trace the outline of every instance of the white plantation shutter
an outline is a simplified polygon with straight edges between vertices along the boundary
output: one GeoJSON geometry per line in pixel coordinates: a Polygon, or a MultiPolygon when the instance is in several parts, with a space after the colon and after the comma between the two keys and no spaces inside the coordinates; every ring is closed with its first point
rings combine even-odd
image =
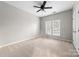
{"type": "Polygon", "coordinates": [[[48,20],[50,21],[45,21],[45,33],[48,35],[60,36],[60,20],[48,20]]]}

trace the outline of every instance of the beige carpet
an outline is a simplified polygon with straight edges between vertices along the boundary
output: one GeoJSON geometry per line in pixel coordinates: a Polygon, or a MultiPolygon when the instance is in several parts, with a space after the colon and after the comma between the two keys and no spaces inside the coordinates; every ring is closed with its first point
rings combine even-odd
{"type": "Polygon", "coordinates": [[[72,43],[67,42],[53,39],[43,38],[36,38],[38,39],[29,40],[15,44],[16,45],[5,46],[7,47],[0,48],[0,56],[7,57],[77,57],[78,56],[77,52],[76,52],[74,47],[73,47],[72,43]]]}

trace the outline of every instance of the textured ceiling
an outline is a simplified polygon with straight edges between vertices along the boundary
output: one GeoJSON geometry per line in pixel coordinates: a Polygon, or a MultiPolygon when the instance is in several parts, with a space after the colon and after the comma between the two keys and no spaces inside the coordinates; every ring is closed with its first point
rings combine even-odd
{"type": "Polygon", "coordinates": [[[72,9],[73,5],[74,5],[75,1],[47,1],[46,5],[47,7],[52,6],[54,8],[50,9],[46,9],[44,13],[44,11],[36,12],[36,11],[40,9],[33,7],[34,5],[39,6],[41,5],[43,1],[4,1],[7,3],[18,8],[28,12],[36,16],[41,17],[49,15],[54,13],[54,12],[58,13],[69,9],[72,9]]]}

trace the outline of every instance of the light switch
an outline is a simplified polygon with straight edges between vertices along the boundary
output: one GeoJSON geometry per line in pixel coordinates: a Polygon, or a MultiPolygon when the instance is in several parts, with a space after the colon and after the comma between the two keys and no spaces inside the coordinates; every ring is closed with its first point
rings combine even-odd
{"type": "Polygon", "coordinates": [[[79,51],[79,48],[78,49],[79,51]]]}
{"type": "Polygon", "coordinates": [[[79,15],[79,10],[78,13],[79,15]]]}
{"type": "Polygon", "coordinates": [[[78,31],[79,33],[79,28],[78,31]]]}

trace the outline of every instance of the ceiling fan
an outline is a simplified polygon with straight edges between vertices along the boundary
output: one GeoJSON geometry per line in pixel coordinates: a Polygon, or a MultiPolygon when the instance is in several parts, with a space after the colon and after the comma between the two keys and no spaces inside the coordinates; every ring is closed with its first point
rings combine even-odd
{"type": "Polygon", "coordinates": [[[45,11],[45,9],[51,9],[53,7],[45,7],[45,6],[47,2],[48,1],[43,1],[43,3],[40,7],[38,6],[33,6],[36,8],[41,8],[36,12],[42,11],[40,10],[45,11]]]}

